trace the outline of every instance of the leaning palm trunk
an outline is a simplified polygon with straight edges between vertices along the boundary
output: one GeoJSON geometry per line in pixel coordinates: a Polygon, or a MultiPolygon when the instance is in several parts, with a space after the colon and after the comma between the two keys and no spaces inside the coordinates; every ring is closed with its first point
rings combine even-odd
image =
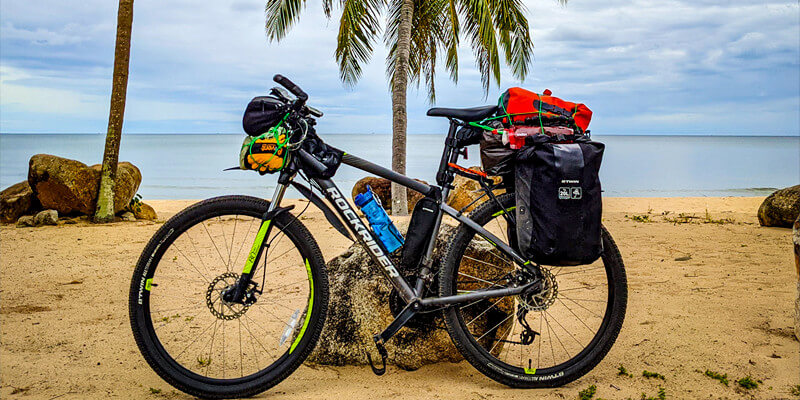
{"type": "Polygon", "coordinates": [[[129,64],[133,10],[133,0],[119,0],[118,16],[112,91],[108,126],[96,209],[94,218],[95,222],[111,222],[114,218],[114,191],[116,176],[120,142],[124,117],[129,64]]]}
{"type": "MultiPolygon", "coordinates": [[[[407,112],[407,90],[412,20],[414,9],[413,0],[403,0],[398,29],[397,60],[391,83],[392,91],[393,127],[392,168],[395,172],[402,174],[406,173],[407,112]]],[[[405,187],[396,183],[392,183],[392,202],[391,206],[392,214],[398,216],[404,216],[408,214],[407,194],[405,187]]]]}

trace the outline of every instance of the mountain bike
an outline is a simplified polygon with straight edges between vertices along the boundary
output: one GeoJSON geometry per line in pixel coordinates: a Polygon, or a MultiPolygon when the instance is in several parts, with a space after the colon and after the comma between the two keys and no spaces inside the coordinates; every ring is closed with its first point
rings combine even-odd
{"type": "MultiPolygon", "coordinates": [[[[319,209],[335,230],[365,247],[374,264],[390,282],[402,304],[390,326],[373,337],[381,367],[368,358],[375,374],[386,372],[386,343],[403,327],[427,314],[442,312],[447,330],[456,348],[471,365],[493,380],[515,388],[556,387],[577,379],[595,367],[613,346],[624,320],[627,298],[626,275],[621,255],[609,232],[602,228],[603,255],[594,264],[565,267],[541,265],[520,255],[514,244],[514,192],[498,194],[495,182],[480,173],[457,165],[465,152],[457,134],[458,128],[472,121],[479,121],[496,112],[494,105],[467,109],[432,108],[427,115],[448,118],[450,123],[434,186],[425,184],[345,152],[340,163],[389,180],[433,198],[437,207],[434,227],[418,266],[398,265],[332,180],[321,173],[329,167],[302,145],[286,147],[289,160],[279,174],[272,200],[243,196],[221,196],[194,204],[168,220],[147,243],[136,266],[130,287],[129,310],[134,338],[146,361],[159,376],[181,391],[204,398],[248,397],[273,387],[295,371],[314,348],[322,331],[329,299],[328,278],[322,253],[311,232],[289,206],[281,205],[288,187],[293,187],[319,209]],[[456,174],[479,182],[483,193],[472,212],[454,209],[446,203],[456,174]],[[440,263],[432,255],[442,223],[457,225],[440,263]],[[486,251],[480,260],[471,252],[477,246],[486,251]]],[[[274,80],[289,90],[272,89],[287,104],[289,124],[301,128],[291,135],[294,145],[311,136],[308,129],[323,113],[305,104],[309,96],[289,80],[277,74],[274,80]]]]}

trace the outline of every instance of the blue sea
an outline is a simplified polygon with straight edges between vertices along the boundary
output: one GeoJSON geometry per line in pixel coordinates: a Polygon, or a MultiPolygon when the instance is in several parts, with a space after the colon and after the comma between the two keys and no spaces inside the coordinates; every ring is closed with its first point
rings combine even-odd
{"type": "MultiPolygon", "coordinates": [[[[607,144],[600,176],[605,196],[618,197],[748,196],[764,196],[776,189],[800,183],[800,137],[662,136],[609,136],[594,135],[594,139],[607,144]]],[[[276,182],[276,175],[263,176],[251,171],[222,171],[238,164],[238,153],[245,135],[125,134],[121,141],[120,161],[130,161],[140,168],[144,179],[138,192],[146,199],[201,199],[224,194],[243,194],[270,197],[276,182]]],[[[101,163],[104,145],[104,135],[94,134],[17,134],[1,134],[0,139],[0,187],[4,188],[27,178],[28,159],[34,154],[46,153],[79,160],[90,165],[101,163]]],[[[444,135],[408,135],[407,175],[433,183],[443,146],[444,135]]],[[[327,142],[352,154],[388,167],[391,159],[391,136],[379,134],[331,134],[322,136],[327,142]]],[[[334,180],[346,194],[365,173],[348,166],[341,166],[334,180]]],[[[480,165],[479,151],[476,146],[469,149],[469,159],[460,163],[465,166],[480,165]]],[[[292,197],[299,197],[298,193],[288,193],[292,197]]]]}

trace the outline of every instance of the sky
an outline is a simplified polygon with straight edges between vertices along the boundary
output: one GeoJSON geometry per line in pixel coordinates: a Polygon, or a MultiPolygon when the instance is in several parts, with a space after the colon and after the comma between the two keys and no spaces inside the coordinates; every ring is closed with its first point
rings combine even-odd
{"type": "MultiPolygon", "coordinates": [[[[531,75],[520,83],[504,67],[500,87],[494,86],[485,95],[467,41],[461,41],[459,83],[453,84],[443,69],[437,76],[437,107],[466,107],[495,103],[499,94],[508,87],[520,86],[539,92],[549,87],[557,97],[586,104],[595,112],[590,129],[596,134],[800,135],[800,11],[797,1],[637,0],[570,0],[566,7],[553,0],[525,0],[535,46],[531,75]]],[[[283,41],[271,44],[264,33],[264,0],[197,1],[193,0],[135,0],[130,72],[124,133],[240,133],[242,112],[250,98],[268,93],[274,73],[284,74],[311,94],[309,103],[326,113],[317,126],[320,133],[391,133],[391,100],[385,75],[385,48],[380,44],[356,87],[342,85],[333,56],[339,16],[326,20],[319,1],[308,1],[300,21],[283,41]]],[[[1,0],[0,5],[0,133],[103,133],[106,129],[112,77],[117,2],[109,0],[1,0]]],[[[409,133],[437,133],[446,131],[446,120],[424,116],[430,105],[423,87],[408,92],[409,133]]]]}

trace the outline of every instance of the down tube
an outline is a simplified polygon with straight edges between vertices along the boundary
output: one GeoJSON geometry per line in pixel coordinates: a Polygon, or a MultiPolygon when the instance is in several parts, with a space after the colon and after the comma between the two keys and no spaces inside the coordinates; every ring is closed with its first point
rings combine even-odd
{"type": "Polygon", "coordinates": [[[323,190],[325,196],[330,203],[334,204],[338,213],[348,226],[357,239],[364,247],[375,263],[383,268],[380,269],[384,275],[398,291],[400,295],[407,303],[417,296],[405,280],[400,274],[394,264],[385,252],[372,232],[363,222],[347,200],[336,186],[331,180],[319,179],[313,179],[323,190]]]}

